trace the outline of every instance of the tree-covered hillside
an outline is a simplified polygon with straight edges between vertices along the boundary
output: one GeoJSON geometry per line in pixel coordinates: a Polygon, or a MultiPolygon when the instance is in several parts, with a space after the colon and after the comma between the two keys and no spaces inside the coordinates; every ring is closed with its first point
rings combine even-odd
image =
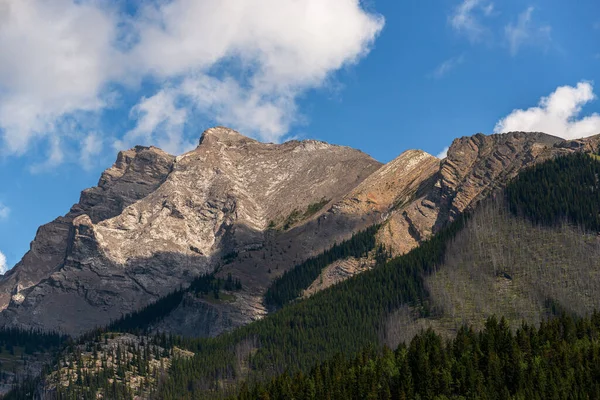
{"type": "MultiPolygon", "coordinates": [[[[593,365],[598,355],[597,333],[599,316],[579,323],[567,318],[536,330],[528,326],[514,336],[505,325],[489,322],[488,331],[480,334],[464,329],[448,346],[432,332],[420,335],[407,347],[402,347],[393,355],[363,350],[367,348],[378,348],[388,341],[389,326],[398,310],[408,307],[416,318],[432,316],[432,312],[440,312],[425,283],[430,276],[446,276],[446,283],[454,280],[453,271],[445,268],[450,249],[462,243],[457,237],[471,221],[463,215],[409,253],[387,261],[380,260],[373,269],[300,301],[289,302],[323,266],[318,257],[281,280],[271,293],[279,293],[272,304],[283,305],[281,309],[261,320],[216,338],[195,339],[176,337],[160,337],[162,347],[187,349],[194,353],[193,357],[174,358],[166,375],[160,377],[158,387],[153,389],[158,399],[200,399],[237,394],[241,382],[250,382],[245,395],[256,399],[255,382],[267,382],[285,372],[289,374],[257,388],[265,392],[264,398],[289,398],[290,389],[299,398],[322,398],[323,393],[330,393],[332,397],[347,395],[351,398],[386,398],[403,393],[408,398],[491,398],[544,398],[549,393],[557,393],[559,398],[568,391],[575,398],[598,393],[596,386],[586,386],[589,382],[600,381],[593,365]],[[321,379],[319,397],[310,380],[315,384],[321,379]],[[328,362],[317,372],[312,368],[324,362],[328,362]],[[336,388],[343,390],[334,396],[336,388]],[[351,359],[362,352],[358,359],[351,359]]],[[[497,203],[517,216],[524,216],[538,224],[554,225],[567,220],[588,230],[598,229],[593,217],[600,208],[597,179],[600,163],[588,155],[573,155],[546,162],[523,172],[506,188],[506,196],[497,196],[497,203]],[[536,192],[541,192],[544,202],[537,201],[536,192]]],[[[116,322],[111,328],[131,332],[146,328],[168,311],[177,300],[176,293],[147,309],[116,322]]],[[[477,261],[474,269],[488,262],[495,267],[490,282],[495,286],[496,278],[503,279],[499,294],[511,295],[510,261],[517,258],[491,256],[477,261]],[[504,264],[496,268],[498,260],[504,264]]],[[[373,247],[367,231],[348,251],[337,250],[323,257],[325,261],[343,254],[363,253],[373,247]]],[[[215,285],[214,277],[198,280],[199,294],[205,292],[215,285]]],[[[545,268],[544,260],[535,259],[535,268],[545,268]]],[[[473,223],[482,224],[493,222],[479,218],[473,223]]]]}
{"type": "Polygon", "coordinates": [[[409,344],[401,344],[395,351],[367,349],[352,358],[337,356],[314,368],[309,373],[283,374],[265,383],[244,386],[235,400],[267,399],[272,400],[310,400],[323,399],[338,400],[367,399],[380,400],[403,399],[424,399],[446,400],[487,399],[491,400],[600,399],[600,314],[595,313],[589,318],[576,320],[566,315],[544,323],[538,328],[524,324],[514,333],[504,319],[490,318],[480,333],[466,327],[461,328],[454,339],[448,342],[431,330],[425,331],[413,338],[409,344]]]}
{"type": "Polygon", "coordinates": [[[520,173],[507,188],[506,192],[510,211],[517,215],[522,215],[537,223],[549,225],[558,225],[566,220],[595,232],[600,232],[600,163],[597,156],[581,153],[577,153],[572,155],[558,158],[554,160],[540,164],[520,173]]]}
{"type": "Polygon", "coordinates": [[[265,301],[268,306],[273,307],[280,307],[301,296],[303,290],[307,289],[311,284],[317,278],[324,268],[337,260],[352,257],[364,257],[375,248],[376,242],[375,236],[380,226],[375,225],[353,235],[350,239],[334,246],[317,256],[308,259],[291,269],[287,271],[280,277],[274,281],[265,294],[265,301]]]}

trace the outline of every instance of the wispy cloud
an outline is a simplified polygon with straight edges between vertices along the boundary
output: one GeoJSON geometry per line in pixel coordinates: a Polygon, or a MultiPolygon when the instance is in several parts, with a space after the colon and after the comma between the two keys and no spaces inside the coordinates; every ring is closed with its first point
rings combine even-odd
{"type": "Polygon", "coordinates": [[[534,7],[529,7],[518,16],[516,23],[510,23],[504,27],[505,35],[511,55],[515,56],[523,45],[548,45],[551,41],[551,27],[548,25],[539,26],[533,23],[532,16],[535,9],[534,7]]]}
{"type": "Polygon", "coordinates": [[[496,124],[494,132],[499,133],[515,131],[534,131],[543,132],[568,139],[572,139],[590,136],[600,133],[600,114],[594,113],[584,117],[580,116],[583,106],[596,99],[592,84],[584,81],[578,83],[576,87],[568,86],[559,87],[547,97],[542,97],[537,106],[525,110],[521,109],[515,110],[496,124]]]}
{"type": "Polygon", "coordinates": [[[459,5],[455,7],[449,18],[449,22],[453,29],[458,32],[467,36],[468,39],[472,42],[477,42],[482,40],[488,30],[481,21],[480,19],[484,17],[488,17],[492,15],[494,11],[494,3],[490,2],[485,2],[481,0],[463,0],[459,5]]]}
{"type": "Polygon", "coordinates": [[[7,219],[10,213],[10,208],[6,206],[2,203],[0,203],[0,220],[7,219]]]}
{"type": "Polygon", "coordinates": [[[92,168],[95,164],[95,157],[102,153],[103,145],[103,138],[98,133],[92,132],[87,135],[81,142],[80,159],[80,163],[84,168],[88,170],[92,168]]]}
{"type": "Polygon", "coordinates": [[[464,54],[459,56],[453,57],[444,61],[435,69],[431,75],[432,76],[437,79],[444,77],[447,73],[464,63],[465,59],[464,54]]]}

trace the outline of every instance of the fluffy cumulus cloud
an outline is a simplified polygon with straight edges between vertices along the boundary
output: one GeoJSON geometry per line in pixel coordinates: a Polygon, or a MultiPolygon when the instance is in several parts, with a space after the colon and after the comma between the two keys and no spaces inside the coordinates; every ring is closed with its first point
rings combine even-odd
{"type": "Polygon", "coordinates": [[[5,152],[21,154],[28,150],[33,139],[46,136],[53,137],[61,134],[58,128],[65,117],[75,112],[84,113],[97,111],[106,105],[101,95],[103,87],[108,80],[116,76],[118,63],[112,43],[115,37],[116,26],[110,15],[91,2],[63,0],[49,2],[41,0],[0,0],[0,100],[0,120],[5,152]]]}
{"type": "Polygon", "coordinates": [[[117,137],[117,144],[131,144],[138,141],[161,145],[172,151],[180,151],[190,146],[182,130],[192,116],[202,115],[219,123],[226,124],[262,139],[275,141],[281,139],[298,119],[296,100],[304,91],[324,85],[333,73],[358,61],[369,52],[384,23],[382,16],[367,12],[357,0],[224,0],[218,1],[200,0],[140,1],[135,11],[126,13],[117,7],[124,3],[99,0],[0,0],[0,106],[0,132],[6,154],[24,154],[37,140],[46,140],[52,163],[62,162],[64,142],[76,141],[82,163],[90,159],[103,141],[92,121],[106,109],[120,104],[125,91],[135,92],[146,81],[157,89],[139,100],[130,113],[134,127],[122,137],[117,137]]]}
{"type": "Polygon", "coordinates": [[[537,106],[526,109],[515,110],[496,124],[494,131],[498,133],[517,131],[537,131],[551,134],[568,139],[582,138],[600,133],[600,115],[596,113],[585,116],[580,116],[583,106],[596,99],[592,84],[588,82],[580,82],[575,87],[569,86],[558,87],[551,95],[542,98],[537,106]]]}
{"type": "Polygon", "coordinates": [[[0,253],[0,274],[4,274],[7,272],[8,268],[7,261],[5,256],[1,251],[0,253]]]}

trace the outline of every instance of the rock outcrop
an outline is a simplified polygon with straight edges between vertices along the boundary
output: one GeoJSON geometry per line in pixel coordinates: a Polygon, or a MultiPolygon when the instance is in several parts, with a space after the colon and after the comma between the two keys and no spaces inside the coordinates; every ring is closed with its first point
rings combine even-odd
{"type": "MultiPolygon", "coordinates": [[[[542,133],[511,132],[505,134],[487,135],[479,134],[454,140],[445,159],[441,161],[422,152],[408,151],[377,171],[363,182],[348,196],[336,206],[341,210],[377,212],[384,222],[377,236],[378,242],[384,245],[394,255],[404,254],[432,235],[463,212],[473,210],[480,201],[500,191],[513,178],[523,169],[550,158],[578,151],[589,152],[596,151],[600,145],[600,135],[582,139],[568,141],[542,133]]],[[[310,293],[346,279],[366,269],[340,268],[340,265],[369,265],[369,259],[347,263],[339,262],[327,267],[309,288],[310,293]]]]}
{"type": "MultiPolygon", "coordinates": [[[[360,151],[313,140],[263,144],[224,127],[204,131],[197,148],[176,158],[154,147],[138,147],[120,153],[114,166],[104,172],[97,187],[83,191],[79,202],[65,215],[39,229],[29,251],[14,269],[0,279],[0,324],[57,330],[76,335],[140,308],[175,289],[188,284],[197,275],[216,271],[221,278],[229,274],[242,281],[243,289],[224,301],[210,302],[190,296],[155,329],[188,335],[215,335],[265,316],[262,298],[271,281],[286,270],[375,222],[383,225],[376,237],[392,254],[404,254],[484,198],[496,192],[524,168],[542,160],[575,151],[591,151],[598,148],[600,136],[570,142],[541,133],[513,133],[487,136],[479,134],[454,140],[444,161],[418,150],[407,151],[384,166],[360,151]]],[[[312,293],[372,267],[371,260],[341,261],[327,268],[306,294],[312,293]]]]}
{"type": "Polygon", "coordinates": [[[133,149],[120,152],[114,165],[103,173],[97,186],[83,191],[79,202],[65,215],[39,228],[29,250],[18,264],[0,279],[0,311],[7,307],[12,297],[21,300],[23,291],[37,284],[62,266],[65,260],[69,243],[69,236],[73,228],[73,219],[86,213],[94,223],[116,216],[121,213],[123,209],[149,194],[162,184],[171,170],[175,157],[169,155],[157,148],[137,146],[133,149]]]}
{"type": "MultiPolygon", "coordinates": [[[[78,204],[65,216],[41,229],[24,259],[0,283],[0,293],[4,294],[2,320],[3,324],[58,330],[74,334],[105,324],[125,313],[133,311],[183,285],[187,285],[195,276],[213,271],[223,263],[223,256],[261,249],[269,242],[274,242],[267,233],[270,222],[284,219],[326,199],[339,199],[382,165],[360,151],[312,140],[288,142],[280,145],[260,143],[227,128],[214,128],[204,132],[197,149],[176,158],[154,148],[138,148],[120,153],[115,165],[103,174],[97,187],[84,191],[78,204]]],[[[278,260],[282,268],[292,261],[288,255],[278,254],[278,260]]],[[[318,249],[332,245],[335,235],[314,247],[318,249]]]]}

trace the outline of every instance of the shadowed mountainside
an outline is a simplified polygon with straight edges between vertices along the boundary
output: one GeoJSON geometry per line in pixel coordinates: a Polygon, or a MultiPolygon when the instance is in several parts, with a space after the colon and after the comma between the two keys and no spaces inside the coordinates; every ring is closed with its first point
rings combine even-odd
{"type": "MultiPolygon", "coordinates": [[[[383,166],[360,151],[312,140],[270,144],[261,143],[226,128],[211,128],[203,134],[197,149],[176,158],[157,149],[140,147],[120,153],[116,163],[103,174],[97,187],[83,191],[80,200],[66,216],[40,228],[29,252],[15,268],[0,280],[0,321],[3,325],[56,329],[75,335],[131,312],[188,283],[196,276],[215,271],[223,278],[229,274],[241,281],[244,288],[226,301],[211,302],[190,298],[164,320],[161,329],[189,335],[215,335],[265,316],[263,295],[272,282],[287,270],[376,222],[382,225],[376,241],[397,256],[406,253],[463,212],[474,208],[479,201],[503,188],[521,169],[558,155],[597,148],[599,137],[569,142],[541,133],[514,133],[487,136],[480,134],[455,140],[443,162],[421,151],[410,150],[383,166]]],[[[359,262],[356,269],[352,263],[339,264],[348,267],[335,283],[371,267],[369,263],[359,262]]],[[[312,285],[311,292],[327,286],[312,285]]]]}

